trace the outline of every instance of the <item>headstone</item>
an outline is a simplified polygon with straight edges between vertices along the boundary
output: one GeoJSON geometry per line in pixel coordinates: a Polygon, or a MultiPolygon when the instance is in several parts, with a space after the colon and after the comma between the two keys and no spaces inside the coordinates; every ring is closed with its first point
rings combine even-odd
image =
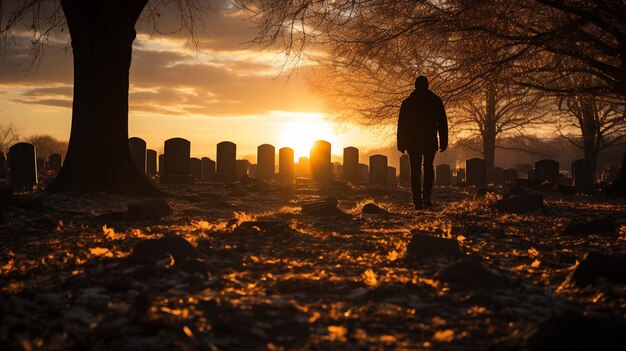
{"type": "Polygon", "coordinates": [[[526,173],[527,173],[527,179],[537,180],[536,179],[536,173],[534,168],[530,168],[526,173]]]}
{"type": "Polygon", "coordinates": [[[217,164],[216,179],[223,182],[231,182],[237,180],[236,171],[236,145],[233,143],[228,141],[224,141],[217,144],[217,164]]]}
{"type": "Polygon", "coordinates": [[[394,167],[388,166],[387,169],[387,182],[390,184],[397,184],[397,179],[396,168],[394,167]]]}
{"type": "Polygon", "coordinates": [[[0,151],[0,178],[2,178],[6,177],[7,173],[7,160],[5,155],[4,152],[0,151]]]}
{"type": "Polygon", "coordinates": [[[294,155],[294,150],[288,147],[284,147],[279,150],[279,176],[280,180],[284,182],[289,183],[293,182],[295,174],[294,155]]]}
{"type": "Polygon", "coordinates": [[[400,170],[399,178],[399,182],[402,184],[409,184],[410,182],[411,173],[410,168],[410,160],[408,155],[407,154],[403,154],[400,158],[400,163],[399,172],[400,170]]]}
{"type": "Polygon", "coordinates": [[[369,180],[369,169],[368,165],[361,163],[360,162],[358,166],[359,168],[359,177],[361,182],[364,182],[369,180]]]}
{"type": "Polygon", "coordinates": [[[538,181],[540,185],[546,182],[553,184],[559,184],[559,164],[556,160],[545,159],[535,162],[535,177],[538,181]]]}
{"type": "Polygon", "coordinates": [[[11,185],[17,188],[24,188],[31,191],[33,187],[37,182],[36,149],[34,145],[27,143],[21,142],[10,147],[9,152],[9,161],[11,185]]]}
{"type": "Polygon", "coordinates": [[[267,144],[263,144],[258,147],[257,160],[257,173],[256,177],[260,179],[273,179],[275,175],[275,147],[271,145],[267,144]]]}
{"type": "Polygon", "coordinates": [[[354,147],[346,147],[343,151],[343,179],[346,181],[359,181],[358,163],[359,165],[359,150],[354,147]]]}
{"type": "Polygon", "coordinates": [[[181,138],[172,138],[165,141],[164,145],[165,155],[164,173],[161,179],[161,182],[168,183],[174,183],[178,184],[191,182],[190,165],[190,143],[188,140],[181,138]]]}
{"type": "Polygon", "coordinates": [[[333,180],[334,179],[342,179],[343,175],[343,166],[342,164],[337,162],[334,162],[331,164],[333,180]]]}
{"type": "Polygon", "coordinates": [[[150,175],[151,176],[156,176],[157,172],[157,150],[147,149],[146,152],[146,174],[150,175]]]}
{"type": "Polygon", "coordinates": [[[387,169],[388,165],[387,161],[387,157],[383,155],[377,154],[369,157],[370,162],[369,166],[370,170],[369,175],[369,184],[385,184],[388,182],[387,177],[387,169]]]}
{"type": "Polygon", "coordinates": [[[503,184],[504,180],[504,169],[500,167],[494,167],[493,171],[492,172],[492,179],[494,184],[498,185],[503,184]]]}
{"type": "Polygon", "coordinates": [[[249,160],[245,159],[240,159],[242,160],[236,160],[236,175],[238,179],[241,179],[241,177],[246,176],[250,176],[250,164],[249,160]]]}
{"type": "Polygon", "coordinates": [[[331,165],[331,145],[328,141],[319,140],[313,143],[310,153],[310,161],[312,180],[318,183],[328,183],[331,179],[331,174],[332,170],[331,165]]]}
{"type": "Polygon", "coordinates": [[[51,154],[48,159],[48,165],[49,169],[57,173],[59,173],[61,169],[62,165],[62,156],[59,154],[54,153],[56,154],[51,154]]]}
{"type": "Polygon", "coordinates": [[[141,174],[146,174],[146,143],[143,139],[136,137],[132,137],[128,140],[131,156],[137,168],[141,174]]]}
{"type": "Polygon", "coordinates": [[[457,184],[465,182],[466,174],[465,169],[461,168],[460,168],[456,170],[456,175],[455,180],[457,184]]]}
{"type": "Polygon", "coordinates": [[[441,164],[436,167],[436,179],[435,184],[439,186],[450,186],[452,183],[452,174],[450,166],[447,164],[441,164]]]}
{"type": "Polygon", "coordinates": [[[215,176],[216,168],[216,162],[207,157],[203,157],[201,160],[202,166],[202,179],[205,181],[210,181],[214,180],[215,176]]]}
{"type": "Polygon", "coordinates": [[[41,158],[37,158],[36,162],[37,164],[37,168],[38,172],[43,173],[45,173],[47,169],[45,159],[41,158]]]}
{"type": "Polygon", "coordinates": [[[516,163],[515,168],[520,174],[527,174],[530,170],[534,169],[533,165],[529,164],[517,164],[516,163]]]}
{"type": "Polygon", "coordinates": [[[158,172],[160,177],[162,177],[164,176],[165,162],[165,156],[164,154],[160,154],[158,157],[158,172]]]}
{"type": "Polygon", "coordinates": [[[300,157],[298,160],[298,177],[309,178],[310,176],[310,165],[309,158],[307,157],[300,157]]]}
{"type": "Polygon", "coordinates": [[[250,177],[255,178],[257,177],[258,169],[258,165],[256,164],[250,164],[249,167],[249,171],[248,173],[250,177]]]}
{"type": "Polygon", "coordinates": [[[195,180],[200,180],[202,177],[202,164],[200,159],[193,157],[195,158],[190,158],[189,162],[190,166],[190,173],[194,181],[195,180]]]}
{"type": "Polygon", "coordinates": [[[474,158],[466,161],[466,180],[469,185],[473,185],[477,187],[487,187],[487,176],[486,163],[484,159],[474,158]]]}
{"type": "Polygon", "coordinates": [[[580,159],[572,162],[572,168],[573,182],[575,187],[579,189],[583,189],[591,187],[594,182],[594,175],[593,164],[591,160],[585,159],[580,159]]]}
{"type": "Polygon", "coordinates": [[[509,184],[515,184],[515,183],[518,178],[518,174],[517,170],[513,168],[508,168],[510,169],[506,169],[503,173],[503,182],[509,184]]]}

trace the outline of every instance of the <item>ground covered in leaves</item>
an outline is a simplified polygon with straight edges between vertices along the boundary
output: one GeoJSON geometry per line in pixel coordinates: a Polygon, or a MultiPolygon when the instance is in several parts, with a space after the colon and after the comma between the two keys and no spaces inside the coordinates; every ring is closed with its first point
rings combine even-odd
{"type": "Polygon", "coordinates": [[[247,184],[202,184],[162,188],[172,196],[165,198],[173,213],[160,219],[128,215],[128,205],[138,200],[102,195],[79,197],[37,194],[16,197],[13,204],[3,208],[4,224],[0,224],[0,310],[0,349],[198,350],[363,349],[452,349],[456,350],[537,348],[542,338],[550,340],[561,335],[580,335],[598,328],[619,331],[626,315],[626,290],[622,278],[599,279],[588,285],[572,284],[571,275],[588,253],[626,254],[626,200],[598,195],[565,195],[545,191],[545,208],[537,212],[522,214],[499,213],[493,206],[504,189],[478,196],[473,188],[436,188],[434,210],[413,211],[407,188],[378,188],[340,184],[325,186],[252,183],[247,184]],[[417,259],[406,252],[413,233],[457,240],[462,254],[417,259]],[[573,221],[582,223],[596,219],[608,220],[615,228],[607,232],[565,234],[565,227],[573,221]],[[330,195],[338,200],[338,211],[301,209],[330,195]],[[473,269],[453,271],[466,262],[474,262],[487,270],[486,284],[473,269]],[[569,322],[546,327],[545,320],[558,321],[561,315],[569,322]]]}

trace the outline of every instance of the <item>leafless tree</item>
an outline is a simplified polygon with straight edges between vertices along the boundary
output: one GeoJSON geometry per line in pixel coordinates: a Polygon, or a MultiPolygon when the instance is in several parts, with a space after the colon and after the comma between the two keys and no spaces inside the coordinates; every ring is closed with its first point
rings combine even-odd
{"type": "Polygon", "coordinates": [[[161,192],[142,175],[133,164],[128,146],[128,106],[129,72],[132,54],[132,45],[136,36],[135,26],[140,22],[146,24],[152,32],[159,33],[158,18],[164,14],[178,16],[180,25],[176,31],[184,31],[192,44],[197,44],[197,28],[202,25],[202,15],[207,10],[208,1],[180,0],[119,0],[97,1],[71,0],[13,0],[0,2],[0,53],[5,56],[16,41],[17,37],[29,36],[33,46],[25,63],[26,69],[37,63],[41,58],[52,34],[69,33],[74,62],[74,93],[71,132],[67,154],[63,167],[58,176],[46,189],[52,192],[70,192],[74,193],[105,192],[136,196],[161,196],[161,192]]]}
{"type": "Polygon", "coordinates": [[[9,123],[5,125],[0,125],[0,152],[7,152],[8,148],[19,141],[20,137],[18,131],[14,126],[13,123],[9,123]]]}

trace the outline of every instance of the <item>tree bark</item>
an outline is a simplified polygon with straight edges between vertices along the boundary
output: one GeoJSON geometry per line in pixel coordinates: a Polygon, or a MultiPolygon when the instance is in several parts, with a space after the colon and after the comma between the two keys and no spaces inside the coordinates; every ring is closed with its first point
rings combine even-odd
{"type": "Polygon", "coordinates": [[[128,146],[128,108],[129,74],[132,52],[132,44],[136,36],[134,26],[148,0],[112,0],[102,1],[62,0],[61,4],[67,21],[72,42],[74,65],[74,93],[71,132],[67,155],[59,175],[46,189],[50,192],[59,192],[84,193],[101,192],[133,196],[159,196],[163,194],[135,167],[128,146]]]}
{"type": "Polygon", "coordinates": [[[495,83],[489,82],[486,91],[486,106],[484,123],[482,128],[483,154],[486,164],[487,172],[490,182],[492,177],[493,171],[495,164],[496,132],[496,126],[497,122],[496,113],[496,104],[497,96],[495,83]]]}

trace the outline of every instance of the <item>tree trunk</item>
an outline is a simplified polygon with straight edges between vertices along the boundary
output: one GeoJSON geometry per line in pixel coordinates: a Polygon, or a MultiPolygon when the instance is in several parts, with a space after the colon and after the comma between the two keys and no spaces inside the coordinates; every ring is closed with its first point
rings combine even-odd
{"type": "Polygon", "coordinates": [[[493,170],[495,166],[496,131],[497,118],[496,115],[496,85],[490,81],[487,86],[486,95],[486,103],[485,118],[482,132],[483,150],[483,156],[485,160],[488,175],[490,182],[493,175],[493,170]]]}
{"type": "Polygon", "coordinates": [[[61,0],[71,37],[74,63],[74,91],[71,132],[67,155],[60,173],[47,190],[51,192],[63,192],[80,193],[102,192],[132,196],[158,196],[163,194],[143,175],[139,173],[132,160],[128,145],[128,107],[129,73],[132,51],[132,44],[136,36],[134,26],[147,0],[111,0],[103,1],[61,0]]]}
{"type": "Polygon", "coordinates": [[[615,181],[612,182],[606,190],[606,193],[610,194],[619,195],[626,195],[626,151],[625,151],[621,169],[619,174],[615,181]]]}

